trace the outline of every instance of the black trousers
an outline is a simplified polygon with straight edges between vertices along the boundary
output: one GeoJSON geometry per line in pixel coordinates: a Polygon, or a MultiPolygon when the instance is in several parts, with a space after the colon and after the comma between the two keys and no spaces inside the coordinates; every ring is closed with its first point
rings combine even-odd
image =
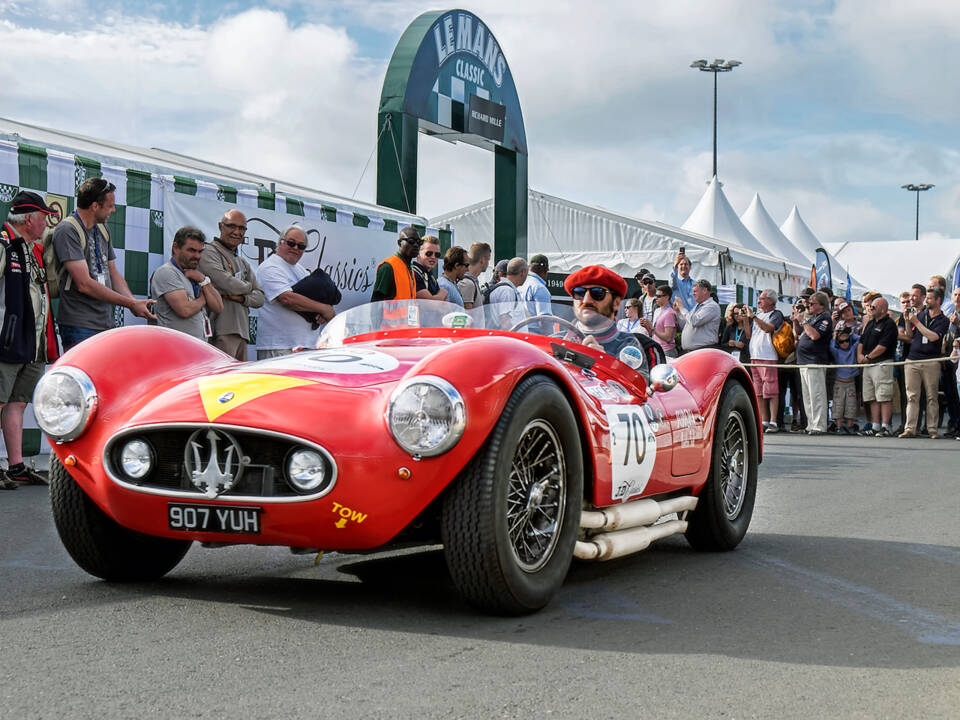
{"type": "Polygon", "coordinates": [[[779,426],[784,427],[785,401],[785,394],[789,386],[791,397],[791,403],[793,411],[793,424],[802,427],[806,427],[807,421],[803,403],[800,378],[798,369],[778,369],[779,401],[776,421],[779,426]]]}

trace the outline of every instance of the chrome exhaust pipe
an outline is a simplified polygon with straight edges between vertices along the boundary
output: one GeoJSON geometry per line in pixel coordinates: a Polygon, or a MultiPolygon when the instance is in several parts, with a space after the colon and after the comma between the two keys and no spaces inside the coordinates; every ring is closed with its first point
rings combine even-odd
{"type": "Polygon", "coordinates": [[[654,541],[675,534],[684,533],[687,528],[687,521],[672,520],[654,526],[634,527],[597,535],[585,541],[577,541],[575,545],[574,556],[579,559],[585,560],[606,561],[646,549],[654,541]]]}
{"type": "Polygon", "coordinates": [[[661,501],[657,501],[647,498],[620,504],[594,511],[581,511],[581,529],[591,530],[612,531],[655,524],[664,515],[695,510],[699,498],[692,496],[682,496],[661,501]]]}

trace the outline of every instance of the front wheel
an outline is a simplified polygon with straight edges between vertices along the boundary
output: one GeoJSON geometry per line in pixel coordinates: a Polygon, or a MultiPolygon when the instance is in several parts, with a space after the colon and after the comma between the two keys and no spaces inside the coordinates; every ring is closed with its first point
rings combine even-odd
{"type": "Polygon", "coordinates": [[[192,542],[154,537],[124,528],[109,517],[88,497],[69,474],[56,456],[51,456],[49,477],[51,504],[56,528],[67,551],[78,565],[90,574],[108,581],[127,582],[147,581],[161,577],[174,568],[188,551],[192,542]]]}
{"type": "Polygon", "coordinates": [[[738,382],[731,382],[722,390],[712,446],[710,474],[699,496],[697,508],[689,515],[686,537],[690,545],[697,550],[721,551],[734,549],[746,534],[752,515],[755,499],[758,462],[758,432],[753,402],[745,389],[738,382]]]}
{"type": "Polygon", "coordinates": [[[578,531],[583,490],[583,465],[578,427],[568,399],[553,380],[543,376],[532,376],[521,382],[513,392],[489,439],[447,493],[443,507],[442,536],[447,563],[456,587],[469,602],[489,612],[516,615],[530,613],[545,606],[561,586],[569,568],[578,531]]]}

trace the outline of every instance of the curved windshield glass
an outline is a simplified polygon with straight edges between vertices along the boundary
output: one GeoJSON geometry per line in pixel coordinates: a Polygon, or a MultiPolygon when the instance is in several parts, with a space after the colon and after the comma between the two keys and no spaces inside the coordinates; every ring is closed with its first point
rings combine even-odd
{"type": "Polygon", "coordinates": [[[351,308],[337,315],[324,327],[318,345],[322,347],[334,347],[340,345],[347,339],[368,333],[394,329],[413,328],[468,328],[518,332],[562,337],[579,342],[586,335],[600,335],[615,332],[614,320],[586,311],[581,311],[581,318],[576,317],[572,305],[560,303],[528,303],[524,302],[487,304],[468,310],[456,304],[418,299],[412,300],[376,302],[351,308]]]}

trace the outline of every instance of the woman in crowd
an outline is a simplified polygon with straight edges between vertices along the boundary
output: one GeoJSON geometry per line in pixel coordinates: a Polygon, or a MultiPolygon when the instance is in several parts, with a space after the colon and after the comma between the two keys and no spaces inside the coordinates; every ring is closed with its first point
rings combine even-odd
{"type": "Polygon", "coordinates": [[[657,286],[655,297],[657,305],[652,322],[646,318],[641,318],[640,322],[647,333],[657,341],[663,349],[666,356],[670,358],[678,358],[678,352],[676,348],[676,336],[677,318],[674,310],[671,305],[672,290],[669,285],[657,286]]]}
{"type": "Polygon", "coordinates": [[[641,300],[637,298],[628,298],[625,303],[625,317],[618,321],[618,329],[623,332],[649,334],[647,330],[642,325],[640,317],[640,306],[641,300]]]}
{"type": "Polygon", "coordinates": [[[749,363],[749,344],[751,336],[751,322],[746,313],[744,305],[731,303],[727,308],[725,315],[726,324],[720,342],[720,349],[728,352],[741,363],[749,363]]]}

